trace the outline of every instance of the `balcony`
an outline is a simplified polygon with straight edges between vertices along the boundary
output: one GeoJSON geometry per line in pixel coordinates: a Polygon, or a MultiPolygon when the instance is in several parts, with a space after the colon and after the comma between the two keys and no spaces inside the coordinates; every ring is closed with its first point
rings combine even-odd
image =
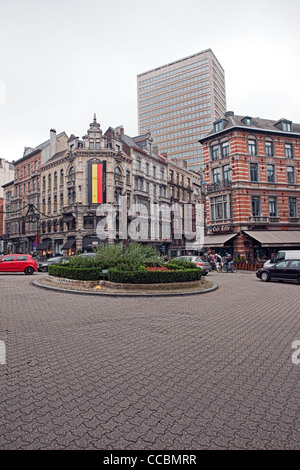
{"type": "Polygon", "coordinates": [[[257,216],[253,216],[249,217],[249,223],[260,224],[264,224],[264,225],[269,223],[269,217],[257,216]]]}
{"type": "Polygon", "coordinates": [[[211,193],[226,190],[231,190],[232,186],[232,181],[230,180],[227,180],[223,181],[218,181],[218,182],[207,185],[206,188],[207,193],[211,193]]]}

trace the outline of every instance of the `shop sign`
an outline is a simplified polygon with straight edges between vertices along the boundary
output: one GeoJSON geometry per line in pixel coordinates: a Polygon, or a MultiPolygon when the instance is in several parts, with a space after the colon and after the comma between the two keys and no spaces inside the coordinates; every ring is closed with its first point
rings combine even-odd
{"type": "Polygon", "coordinates": [[[222,233],[231,232],[233,231],[233,227],[230,225],[218,225],[216,226],[209,226],[208,229],[208,233],[222,233]]]}

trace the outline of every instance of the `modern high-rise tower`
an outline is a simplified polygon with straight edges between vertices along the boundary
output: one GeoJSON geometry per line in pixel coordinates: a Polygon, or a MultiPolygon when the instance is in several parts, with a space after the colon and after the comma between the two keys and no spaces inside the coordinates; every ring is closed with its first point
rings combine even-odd
{"type": "Polygon", "coordinates": [[[181,159],[186,161],[188,169],[197,171],[203,168],[203,150],[198,141],[212,128],[212,123],[222,117],[226,111],[226,99],[224,70],[210,48],[201,52],[140,74],[137,77],[138,113],[138,122],[139,134],[144,134],[150,131],[154,145],[158,146],[160,153],[167,153],[169,159],[181,159]]]}

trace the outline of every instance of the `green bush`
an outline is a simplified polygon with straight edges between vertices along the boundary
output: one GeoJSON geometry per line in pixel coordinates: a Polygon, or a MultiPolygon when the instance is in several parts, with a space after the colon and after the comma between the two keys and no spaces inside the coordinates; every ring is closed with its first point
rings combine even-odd
{"type": "Polygon", "coordinates": [[[84,268],[78,267],[72,267],[64,265],[63,266],[57,265],[49,265],[49,274],[53,276],[77,280],[100,280],[100,274],[101,270],[97,267],[84,268]]]}
{"type": "Polygon", "coordinates": [[[97,267],[101,270],[113,267],[117,268],[122,271],[138,270],[141,265],[148,266],[161,266],[163,262],[155,249],[149,246],[145,246],[135,243],[131,243],[126,249],[122,244],[110,245],[102,245],[95,250],[96,256],[90,258],[88,257],[84,257],[76,256],[69,261],[68,266],[79,268],[97,267]]]}
{"type": "Polygon", "coordinates": [[[201,280],[201,270],[197,268],[196,269],[192,269],[165,271],[149,271],[145,270],[131,271],[119,271],[114,268],[110,268],[108,277],[109,281],[117,283],[148,284],[164,283],[183,282],[201,280]]]}

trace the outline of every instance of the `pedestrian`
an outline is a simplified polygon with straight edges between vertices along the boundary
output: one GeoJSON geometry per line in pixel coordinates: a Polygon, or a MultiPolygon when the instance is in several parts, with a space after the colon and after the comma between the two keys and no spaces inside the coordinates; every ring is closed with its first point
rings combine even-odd
{"type": "Polygon", "coordinates": [[[221,256],[217,253],[215,256],[215,260],[216,268],[217,272],[220,272],[222,267],[222,260],[221,256]]]}

